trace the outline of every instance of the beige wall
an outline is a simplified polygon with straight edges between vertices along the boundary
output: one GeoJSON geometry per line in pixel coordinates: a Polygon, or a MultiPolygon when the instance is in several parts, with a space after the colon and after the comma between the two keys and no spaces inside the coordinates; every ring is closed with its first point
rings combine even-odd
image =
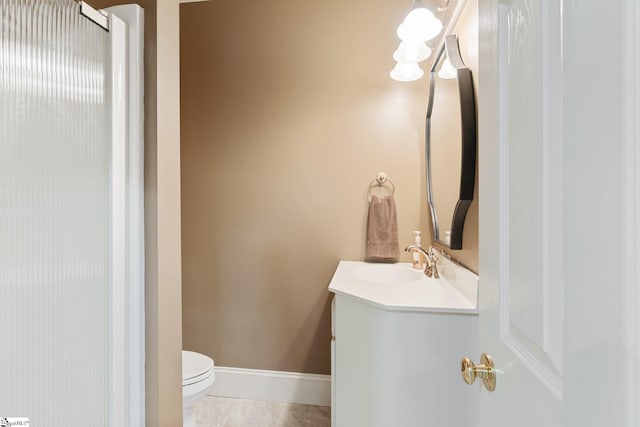
{"type": "MultiPolygon", "coordinates": [[[[412,242],[412,230],[421,229],[430,241],[424,178],[424,131],[428,84],[427,78],[415,83],[396,83],[387,76],[394,64],[391,55],[398,43],[394,32],[410,4],[383,0],[304,2],[289,0],[257,1],[221,0],[181,5],[183,285],[183,346],[213,356],[217,365],[326,374],[330,372],[330,296],[326,289],[339,260],[360,260],[364,259],[367,187],[378,172],[385,171],[395,183],[401,247],[412,242]]],[[[401,261],[410,261],[404,253],[401,261]]]]}
{"type": "Polygon", "coordinates": [[[146,425],[150,427],[174,427],[182,424],[181,333],[181,285],[179,163],[179,52],[178,48],[179,32],[179,6],[177,0],[136,0],[91,0],[92,7],[103,8],[117,4],[138,3],[145,9],[145,228],[146,287],[145,292],[146,316],[146,368],[146,425]]]}
{"type": "MultiPolygon", "coordinates": [[[[479,92],[478,69],[478,0],[467,0],[467,3],[458,20],[455,26],[449,33],[458,35],[461,54],[464,62],[472,71],[477,97],[479,92]]],[[[478,175],[478,169],[477,167],[474,199],[469,208],[465,222],[465,226],[463,234],[463,249],[459,250],[446,250],[453,257],[472,270],[477,273],[478,271],[479,246],[478,229],[478,202],[480,197],[477,179],[478,175]]],[[[457,194],[458,189],[452,188],[448,191],[453,194],[457,194]]],[[[439,127],[441,129],[452,129],[445,124],[439,127]]]]}

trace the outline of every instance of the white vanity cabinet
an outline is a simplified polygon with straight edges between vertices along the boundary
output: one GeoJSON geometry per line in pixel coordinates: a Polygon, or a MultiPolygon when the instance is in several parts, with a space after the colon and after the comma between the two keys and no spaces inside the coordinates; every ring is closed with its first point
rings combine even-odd
{"type": "MultiPolygon", "coordinates": [[[[348,293],[355,289],[340,285],[340,265],[329,289],[335,293],[332,311],[332,427],[448,427],[467,427],[475,425],[478,386],[468,386],[463,382],[460,372],[460,362],[463,356],[478,357],[477,332],[477,313],[475,308],[442,307],[442,299],[432,308],[399,305],[400,300],[391,298],[393,305],[386,305],[375,295],[369,300],[366,292],[348,293]]],[[[434,291],[434,298],[439,298],[452,289],[445,289],[449,283],[435,283],[430,279],[414,285],[425,287],[426,292],[434,291]]],[[[393,284],[385,284],[384,292],[393,292],[393,284]]],[[[342,279],[349,279],[349,274],[342,274],[342,279]]],[[[398,289],[410,293],[416,290],[398,289]]],[[[370,283],[373,289],[376,283],[370,283]]]]}

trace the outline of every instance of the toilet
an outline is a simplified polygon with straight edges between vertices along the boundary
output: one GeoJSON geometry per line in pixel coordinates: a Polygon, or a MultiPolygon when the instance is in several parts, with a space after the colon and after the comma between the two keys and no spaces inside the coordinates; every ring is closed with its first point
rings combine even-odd
{"type": "Polygon", "coordinates": [[[183,401],[183,427],[196,427],[196,418],[193,409],[197,400],[206,395],[213,384],[215,379],[214,366],[214,361],[209,357],[199,353],[190,351],[182,350],[182,379],[183,401]]]}

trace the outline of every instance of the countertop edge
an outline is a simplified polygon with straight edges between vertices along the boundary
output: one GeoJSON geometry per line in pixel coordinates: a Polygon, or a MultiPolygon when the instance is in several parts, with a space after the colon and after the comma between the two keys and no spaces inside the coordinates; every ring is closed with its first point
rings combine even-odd
{"type": "Polygon", "coordinates": [[[346,296],[387,311],[392,312],[419,312],[432,313],[453,314],[478,315],[478,307],[466,309],[464,308],[436,307],[412,306],[400,306],[386,305],[382,303],[351,293],[341,290],[333,289],[329,286],[328,291],[336,295],[346,296]]]}

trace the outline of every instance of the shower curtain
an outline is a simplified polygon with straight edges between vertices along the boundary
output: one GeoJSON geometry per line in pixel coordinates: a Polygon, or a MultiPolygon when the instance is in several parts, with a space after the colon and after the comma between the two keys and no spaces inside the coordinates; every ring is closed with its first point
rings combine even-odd
{"type": "Polygon", "coordinates": [[[125,222],[132,219],[126,212],[127,184],[127,142],[117,134],[114,123],[122,120],[122,111],[113,107],[122,81],[114,79],[114,33],[100,27],[80,13],[80,4],[70,0],[0,0],[0,417],[27,419],[35,426],[89,426],[130,425],[126,418],[126,376],[140,367],[127,364],[127,334],[127,307],[126,288],[143,286],[138,279],[131,281],[126,262],[131,237],[125,222]]]}

